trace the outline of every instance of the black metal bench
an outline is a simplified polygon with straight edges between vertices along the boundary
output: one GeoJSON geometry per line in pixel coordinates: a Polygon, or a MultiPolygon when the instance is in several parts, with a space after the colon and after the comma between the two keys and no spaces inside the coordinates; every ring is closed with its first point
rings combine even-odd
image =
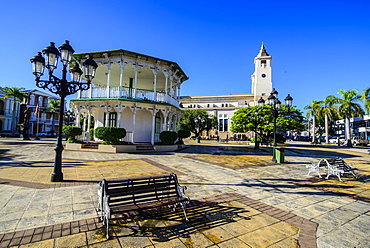
{"type": "Polygon", "coordinates": [[[109,240],[109,221],[112,215],[132,211],[141,211],[153,208],[157,208],[167,206],[171,208],[175,211],[177,205],[181,205],[183,209],[185,220],[188,220],[186,214],[186,205],[191,200],[183,193],[187,186],[180,186],[178,182],[176,174],[172,173],[171,174],[146,177],[141,177],[129,179],[108,181],[104,179],[101,181],[98,193],[99,197],[98,207],[101,219],[106,227],[106,236],[109,240]]]}

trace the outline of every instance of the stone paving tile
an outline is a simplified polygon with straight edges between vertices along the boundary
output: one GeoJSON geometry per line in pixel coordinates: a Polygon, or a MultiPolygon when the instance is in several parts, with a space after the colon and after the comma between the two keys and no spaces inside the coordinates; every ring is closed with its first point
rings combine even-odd
{"type": "MultiPolygon", "coordinates": [[[[255,200],[260,200],[268,205],[273,205],[288,212],[282,212],[274,215],[274,210],[267,207],[260,209],[280,218],[302,225],[306,222],[301,219],[292,217],[289,212],[302,208],[312,208],[313,214],[306,217],[312,219],[316,214],[316,209],[311,205],[318,205],[320,212],[325,212],[312,220],[328,225],[340,223],[348,230],[356,230],[360,225],[369,226],[357,220],[362,216],[370,216],[368,211],[369,205],[368,203],[309,188],[295,185],[285,178],[301,180],[306,178],[307,171],[304,163],[317,158],[303,157],[289,157],[289,161],[296,162],[296,164],[288,164],[263,167],[263,171],[259,168],[250,168],[236,171],[207,163],[194,162],[183,157],[193,153],[197,155],[199,146],[195,148],[185,149],[183,153],[172,153],[168,155],[150,155],[151,160],[187,174],[179,176],[180,183],[184,182],[188,189],[187,194],[193,199],[199,199],[213,195],[237,192],[250,197],[255,200]],[[338,221],[333,221],[339,215],[347,215],[349,218],[340,216],[338,221]],[[341,209],[345,212],[338,212],[337,209],[341,209]],[[352,208],[350,203],[355,203],[352,208]]],[[[84,160],[106,160],[141,159],[144,155],[136,154],[99,154],[83,153],[64,151],[64,158],[78,158],[84,160]]],[[[16,154],[23,155],[16,158],[20,162],[53,160],[54,152],[46,145],[36,157],[28,146],[24,146],[21,151],[14,150],[16,154]],[[33,157],[27,155],[32,153],[33,157]]],[[[322,234],[318,245],[322,247],[328,247],[333,236],[334,230],[322,234]]],[[[0,214],[11,210],[1,206],[2,201],[0,201],[0,214]]],[[[75,194],[72,190],[71,199],[81,199],[81,195],[75,194]]],[[[15,186],[11,186],[10,194],[14,195],[17,191],[15,186]]],[[[48,202],[48,196],[40,197],[42,202],[48,202]]],[[[43,185],[33,184],[35,189],[40,190],[43,185]]],[[[97,194],[88,187],[88,194],[97,194]]],[[[0,184],[0,190],[6,187],[10,185],[0,184]]],[[[31,202],[36,199],[35,195],[27,205],[31,207],[31,202]]],[[[59,197],[60,205],[66,204],[59,197]]],[[[364,237],[362,232],[357,232],[358,236],[364,237]]],[[[4,201],[8,202],[11,198],[5,197],[4,201]]],[[[279,242],[288,242],[288,238],[279,242]]],[[[207,148],[199,151],[207,152],[207,148]]],[[[25,210],[19,209],[24,214],[25,210]]],[[[20,182],[14,181],[15,185],[20,182]]],[[[321,230],[319,225],[318,234],[321,230]]],[[[81,203],[88,199],[83,199],[81,203]]],[[[367,191],[363,189],[362,193],[367,191]]]]}

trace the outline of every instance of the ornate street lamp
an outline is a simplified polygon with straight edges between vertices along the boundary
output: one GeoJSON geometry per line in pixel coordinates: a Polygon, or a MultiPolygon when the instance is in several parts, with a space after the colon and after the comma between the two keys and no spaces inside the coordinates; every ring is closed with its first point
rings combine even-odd
{"type": "MultiPolygon", "coordinates": [[[[285,99],[284,98],[287,108],[288,106],[288,111],[286,112],[282,110],[280,110],[281,104],[280,100],[277,98],[278,94],[278,93],[274,88],[269,97],[268,98],[268,102],[267,104],[273,108],[269,111],[266,112],[270,112],[273,118],[273,133],[274,137],[273,142],[273,155],[272,162],[277,162],[275,154],[276,142],[276,120],[279,115],[280,114],[284,114],[289,113],[290,109],[292,105],[293,98],[292,98],[289,93],[285,99]]],[[[258,106],[262,109],[265,104],[265,100],[261,97],[258,101],[258,106]]]]}
{"type": "Polygon", "coordinates": [[[73,122],[74,124],[75,117],[74,113],[71,111],[69,110],[65,112],[64,121],[65,125],[68,126],[72,126],[73,122]]]}
{"type": "Polygon", "coordinates": [[[33,73],[36,78],[36,84],[39,88],[46,89],[55,94],[59,95],[61,99],[60,106],[60,111],[58,137],[57,144],[55,150],[56,152],[54,166],[54,171],[51,177],[51,182],[58,182],[63,181],[63,175],[61,167],[63,146],[62,143],[62,133],[64,108],[66,96],[73,94],[80,90],[88,90],[94,77],[96,69],[98,66],[94,60],[90,56],[83,64],[85,71],[85,81],[82,81],[82,75],[83,73],[76,61],[72,69],[70,64],[74,50],[66,39],[65,43],[59,46],[59,50],[55,47],[55,43],[51,42],[42,52],[37,52],[39,53],[30,60],[33,65],[33,73]],[[62,78],[60,79],[52,74],[57,67],[59,57],[63,65],[62,74],[62,78]],[[48,80],[41,80],[42,75],[43,77],[45,66],[48,70],[49,77],[48,80]],[[67,67],[70,66],[71,81],[67,82],[67,67]]]}

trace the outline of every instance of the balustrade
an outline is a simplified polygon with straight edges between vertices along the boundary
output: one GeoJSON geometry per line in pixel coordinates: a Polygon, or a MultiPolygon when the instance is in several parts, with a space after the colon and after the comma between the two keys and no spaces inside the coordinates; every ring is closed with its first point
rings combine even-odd
{"type": "MultiPolygon", "coordinates": [[[[109,88],[109,98],[114,98],[135,99],[144,101],[161,102],[168,103],[177,107],[179,107],[179,102],[175,99],[169,95],[163,92],[158,92],[154,95],[154,91],[142,89],[136,89],[136,97],[133,96],[134,89],[127,87],[123,87],[121,92],[119,86],[114,86],[109,88]]],[[[94,98],[108,98],[107,93],[107,87],[93,87],[87,91],[81,91],[79,99],[94,98]]]]}

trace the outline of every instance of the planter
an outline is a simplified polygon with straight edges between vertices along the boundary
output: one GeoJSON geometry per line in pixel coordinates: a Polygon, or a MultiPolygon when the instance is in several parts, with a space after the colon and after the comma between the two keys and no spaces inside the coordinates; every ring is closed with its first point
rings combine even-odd
{"type": "Polygon", "coordinates": [[[68,150],[81,150],[83,145],[85,144],[75,143],[65,143],[65,149],[68,150]]]}
{"type": "Polygon", "coordinates": [[[136,146],[134,145],[105,145],[99,144],[98,148],[98,152],[118,153],[131,152],[136,152],[136,146]]]}
{"type": "Polygon", "coordinates": [[[154,150],[157,151],[161,152],[176,151],[178,149],[178,145],[177,144],[175,145],[158,145],[154,146],[154,150]]]}

